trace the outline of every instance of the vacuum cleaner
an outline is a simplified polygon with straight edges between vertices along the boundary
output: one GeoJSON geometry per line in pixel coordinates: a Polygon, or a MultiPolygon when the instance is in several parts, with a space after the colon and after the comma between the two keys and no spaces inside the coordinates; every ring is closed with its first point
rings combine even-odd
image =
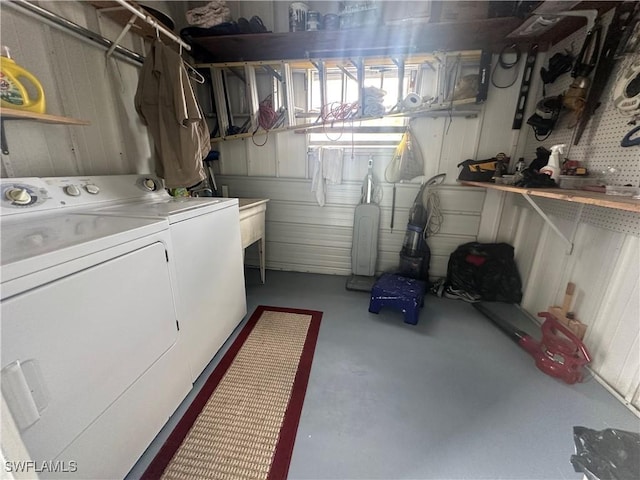
{"type": "Polygon", "coordinates": [[[376,190],[373,172],[373,156],[368,159],[368,172],[364,180],[360,204],[355,208],[354,217],[351,259],[353,275],[347,280],[346,289],[351,290],[370,292],[375,282],[375,269],[377,260],[378,238],[380,215],[380,207],[375,202],[376,190]]]}
{"type": "Polygon", "coordinates": [[[545,318],[541,328],[542,338],[540,342],[536,341],[533,337],[496,316],[493,312],[480,303],[472,305],[486,316],[501,330],[534,358],[537,368],[546,374],[559,379],[569,384],[580,382],[585,378],[585,372],[584,367],[590,363],[591,359],[589,352],[583,342],[549,312],[538,312],[539,317],[545,318]]]}
{"type": "Polygon", "coordinates": [[[408,223],[402,248],[400,253],[399,274],[406,277],[428,281],[428,273],[430,258],[430,250],[426,242],[427,234],[427,228],[432,218],[429,202],[429,187],[440,184],[444,181],[446,174],[439,174],[427,180],[421,187],[410,210],[408,223]]]}

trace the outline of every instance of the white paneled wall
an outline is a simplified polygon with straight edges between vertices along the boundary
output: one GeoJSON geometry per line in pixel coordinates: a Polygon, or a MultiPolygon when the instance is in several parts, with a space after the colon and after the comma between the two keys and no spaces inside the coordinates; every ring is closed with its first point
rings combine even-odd
{"type": "MultiPolygon", "coordinates": [[[[568,281],[576,284],[573,308],[577,318],[588,326],[585,342],[592,356],[592,370],[626,401],[639,410],[638,390],[640,382],[640,238],[580,222],[575,234],[573,250],[570,255],[565,244],[534,210],[515,198],[516,194],[507,194],[497,240],[511,243],[516,248],[516,259],[524,284],[522,307],[532,315],[548,310],[549,305],[561,305],[568,281]]],[[[562,232],[571,232],[573,221],[550,215],[562,232]]]]}
{"type": "MultiPolygon", "coordinates": [[[[374,156],[374,176],[383,187],[377,272],[397,269],[409,211],[419,188],[419,184],[398,184],[393,232],[390,227],[392,210],[392,185],[384,182],[384,172],[393,155],[392,149],[377,149],[352,157],[346,148],[343,172],[343,185],[328,185],[326,206],[319,207],[311,191],[311,170],[307,164],[307,147],[305,135],[288,132],[270,136],[264,147],[256,147],[251,139],[225,141],[218,145],[221,154],[219,184],[228,185],[231,196],[259,197],[270,198],[267,210],[267,268],[347,275],[351,273],[351,242],[354,210],[360,199],[362,181],[367,171],[368,152],[374,156]]],[[[477,240],[485,194],[484,190],[457,186],[456,181],[459,171],[457,164],[468,158],[488,158],[500,152],[510,154],[515,148],[516,135],[505,127],[511,125],[519,82],[512,87],[500,90],[491,86],[488,100],[476,117],[461,117],[417,118],[412,121],[412,130],[424,156],[424,173],[427,178],[440,173],[447,173],[445,186],[438,189],[444,213],[444,221],[441,232],[428,240],[432,255],[430,267],[431,278],[445,276],[449,254],[460,244],[477,240]]],[[[257,264],[256,252],[248,251],[247,263],[257,264]]],[[[254,142],[262,144],[266,137],[257,137],[254,142]]]]}
{"type": "MultiPolygon", "coordinates": [[[[267,267],[274,269],[346,275],[351,274],[351,254],[353,215],[361,194],[361,183],[350,182],[328,187],[326,205],[322,208],[316,203],[314,194],[310,190],[311,181],[304,179],[224,176],[218,181],[228,186],[231,196],[269,198],[266,216],[266,251],[267,267]]],[[[478,189],[464,189],[454,186],[442,186],[437,189],[444,215],[444,220],[440,233],[428,239],[432,254],[431,273],[435,276],[445,275],[449,253],[458,245],[474,240],[479,224],[484,192],[478,189]]],[[[398,266],[398,256],[403,240],[410,207],[419,189],[419,184],[402,184],[397,187],[394,230],[390,229],[392,194],[390,185],[384,185],[381,205],[377,272],[391,270],[398,266]]],[[[258,264],[255,252],[248,251],[247,258],[248,263],[258,264]]]]}
{"type": "MultiPolygon", "coordinates": [[[[490,192],[487,199],[497,204],[499,197],[503,206],[495,239],[513,244],[516,250],[516,259],[524,284],[523,308],[533,315],[562,303],[567,282],[576,283],[576,292],[573,309],[580,320],[588,326],[585,342],[593,358],[592,371],[628,405],[637,412],[640,407],[640,239],[637,235],[640,227],[640,215],[598,207],[585,207],[576,227],[575,221],[579,212],[575,205],[553,200],[536,200],[546,213],[568,237],[575,228],[573,252],[568,253],[566,245],[525,201],[516,194],[490,192]]],[[[620,180],[636,184],[640,167],[640,152],[638,147],[620,149],[619,141],[629,128],[624,119],[615,112],[609,95],[616,77],[615,70],[602,98],[604,103],[590,123],[579,145],[571,148],[570,158],[583,161],[588,168],[597,169],[623,159],[620,180]]],[[[566,117],[559,122],[557,130],[542,144],[536,141],[529,127],[524,126],[518,150],[524,152],[527,161],[532,160],[536,147],[571,141],[572,131],[567,129],[568,121],[566,117]]],[[[554,47],[546,57],[570,47],[572,41],[579,47],[585,34],[583,29],[554,47]]],[[[547,95],[557,95],[567,88],[571,79],[567,73],[547,89],[547,95]]],[[[542,94],[537,68],[530,102],[537,102],[542,94]]],[[[482,216],[483,225],[495,223],[494,212],[482,216]]]]}
{"type": "MultiPolygon", "coordinates": [[[[2,156],[3,176],[62,176],[66,175],[140,173],[152,171],[152,152],[146,128],[142,125],[134,108],[133,100],[137,86],[139,66],[113,58],[107,61],[103,49],[43,23],[3,4],[1,17],[1,42],[10,48],[13,59],[36,76],[43,85],[47,106],[47,113],[89,120],[90,126],[49,125],[31,121],[6,121],[5,125],[10,154],[2,156]]],[[[122,29],[107,18],[101,18],[92,6],[79,2],[38,2],[46,9],[114,40],[122,29]]],[[[129,33],[120,44],[143,54],[142,40],[129,33]]]]}

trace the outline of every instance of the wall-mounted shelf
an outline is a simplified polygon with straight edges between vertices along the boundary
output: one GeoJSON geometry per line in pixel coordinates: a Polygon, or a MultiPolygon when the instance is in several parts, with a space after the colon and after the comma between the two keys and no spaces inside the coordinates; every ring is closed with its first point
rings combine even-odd
{"type": "MultiPolygon", "coordinates": [[[[87,2],[93,6],[103,15],[109,18],[118,24],[124,27],[128,22],[133,14],[114,1],[95,1],[91,0],[87,2]]],[[[155,30],[152,26],[145,22],[137,22],[130,27],[131,31],[145,38],[154,38],[156,34],[155,30]]],[[[139,5],[133,2],[129,2],[134,6],[139,8],[139,5]]]]}
{"type": "Polygon", "coordinates": [[[294,60],[313,58],[342,58],[356,56],[411,54],[438,51],[466,50],[477,49],[499,50],[498,45],[503,46],[506,36],[523,22],[522,18],[504,17],[460,23],[441,23],[376,27],[331,31],[326,30],[284,33],[263,33],[236,35],[199,36],[186,39],[194,48],[193,53],[199,62],[210,62],[215,63],[245,61],[283,60],[294,60]]]}
{"type": "Polygon", "coordinates": [[[574,240],[582,214],[585,205],[590,205],[631,212],[640,213],[640,201],[627,197],[610,196],[602,193],[578,190],[558,189],[523,188],[505,185],[499,185],[483,182],[461,181],[463,185],[519,194],[526,200],[548,225],[567,245],[567,255],[573,252],[574,240]],[[579,206],[577,215],[574,219],[572,233],[568,237],[531,197],[540,197],[575,203],[579,206]]]}
{"type": "Polygon", "coordinates": [[[0,147],[3,155],[9,155],[9,148],[5,133],[4,122],[10,120],[25,120],[36,121],[42,123],[65,125],[90,125],[89,121],[56,115],[35,113],[29,111],[5,108],[0,108],[0,147]]]}
{"type": "MultiPolygon", "coordinates": [[[[131,20],[132,12],[116,1],[98,1],[90,0],[87,2],[102,14],[123,27],[131,20]]],[[[153,20],[157,20],[160,24],[171,30],[174,30],[174,21],[164,13],[156,9],[152,8],[149,4],[141,5],[134,1],[128,0],[127,3],[131,6],[145,13],[146,16],[153,20]]],[[[157,34],[155,28],[150,22],[143,21],[130,25],[131,31],[145,38],[155,38],[157,34]]]]}
{"type": "MultiPolygon", "coordinates": [[[[288,60],[318,58],[324,59],[378,55],[404,55],[442,51],[482,49],[496,54],[507,44],[517,43],[522,47],[534,43],[539,45],[541,52],[586,25],[586,19],[578,17],[565,17],[550,29],[540,34],[515,38],[506,37],[523,24],[527,18],[511,17],[498,17],[459,22],[425,23],[374,26],[332,31],[325,30],[281,33],[262,33],[231,35],[206,35],[206,31],[188,33],[182,37],[194,47],[192,53],[198,62],[227,62],[273,60],[288,60]]],[[[601,15],[621,2],[592,0],[573,6],[574,10],[597,9],[601,15]]]]}
{"type": "Polygon", "coordinates": [[[607,195],[602,193],[579,190],[558,189],[523,188],[505,185],[498,185],[485,182],[479,182],[461,181],[460,183],[465,185],[515,193],[526,195],[533,197],[542,197],[581,204],[598,206],[603,207],[632,212],[640,213],[640,200],[636,200],[630,197],[607,195]]]}
{"type": "Polygon", "coordinates": [[[90,125],[90,121],[49,114],[41,114],[23,110],[3,108],[0,111],[0,117],[4,120],[29,120],[52,124],[75,125],[90,125]]]}

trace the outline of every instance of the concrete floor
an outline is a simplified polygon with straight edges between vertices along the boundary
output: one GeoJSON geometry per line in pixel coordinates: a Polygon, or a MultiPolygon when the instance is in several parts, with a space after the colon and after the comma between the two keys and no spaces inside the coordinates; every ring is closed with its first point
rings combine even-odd
{"type": "MultiPolygon", "coordinates": [[[[319,310],[324,313],[289,473],[289,479],[581,479],[583,474],[575,473],[569,459],[574,452],[572,428],[579,425],[598,430],[612,427],[640,432],[640,420],[591,377],[585,383],[569,386],[538,371],[532,359],[469,304],[428,295],[417,326],[405,324],[400,313],[385,308],[377,315],[368,312],[369,294],[345,290],[346,277],[272,271],[268,271],[266,285],[260,283],[258,270],[246,270],[248,317],[258,304],[319,310]]],[[[157,451],[194,394],[194,390],[127,477],[137,478],[157,451]]],[[[200,387],[225,349],[216,356],[195,386],[200,387]]]]}

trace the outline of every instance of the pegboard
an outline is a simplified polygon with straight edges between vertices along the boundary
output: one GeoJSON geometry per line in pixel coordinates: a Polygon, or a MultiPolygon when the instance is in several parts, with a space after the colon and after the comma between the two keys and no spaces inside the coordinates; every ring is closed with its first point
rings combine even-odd
{"type": "MultiPolygon", "coordinates": [[[[579,212],[580,204],[570,202],[539,197],[533,197],[532,200],[548,215],[572,221],[576,218],[579,212]]],[[[521,195],[517,195],[516,204],[521,207],[525,207],[532,208],[527,200],[521,195]]]]}
{"type": "MultiPolygon", "coordinates": [[[[586,223],[601,228],[629,235],[640,236],[640,214],[603,207],[588,205],[584,205],[580,219],[581,223],[586,223]]],[[[560,200],[538,197],[532,199],[548,216],[553,217],[560,218],[571,221],[575,221],[580,212],[580,204],[560,200]]],[[[514,203],[520,207],[532,208],[522,195],[514,194],[514,203]]]]}
{"type": "Polygon", "coordinates": [[[583,218],[587,218],[589,223],[597,227],[635,236],[640,236],[640,214],[606,208],[600,208],[593,206],[587,206],[583,212],[583,218]]]}
{"type": "MultiPolygon", "coordinates": [[[[536,147],[543,146],[548,149],[553,145],[565,143],[569,148],[564,157],[579,161],[592,172],[602,172],[612,166],[617,171],[607,177],[607,182],[612,185],[625,185],[640,186],[640,146],[621,147],[620,142],[624,135],[633,127],[627,124],[630,119],[618,112],[613,103],[612,94],[618,77],[634,56],[628,55],[618,61],[610,77],[601,99],[602,103],[588,123],[578,145],[572,145],[575,129],[571,128],[575,121],[571,112],[564,110],[554,130],[548,138],[541,142],[536,139],[531,126],[523,127],[528,129],[525,150],[526,161],[534,160],[536,147]]],[[[571,50],[577,55],[586,36],[586,27],[584,27],[551,48],[547,55],[547,60],[556,53],[571,50]]],[[[546,96],[555,96],[565,92],[574,79],[567,73],[558,78],[555,82],[546,86],[546,96]]],[[[608,26],[613,17],[613,9],[603,17],[603,25],[608,26]]],[[[534,101],[538,101],[543,97],[541,81],[534,101]]],[[[603,31],[603,39],[607,32],[603,31]]],[[[545,61],[545,67],[549,62],[545,61]]]]}

